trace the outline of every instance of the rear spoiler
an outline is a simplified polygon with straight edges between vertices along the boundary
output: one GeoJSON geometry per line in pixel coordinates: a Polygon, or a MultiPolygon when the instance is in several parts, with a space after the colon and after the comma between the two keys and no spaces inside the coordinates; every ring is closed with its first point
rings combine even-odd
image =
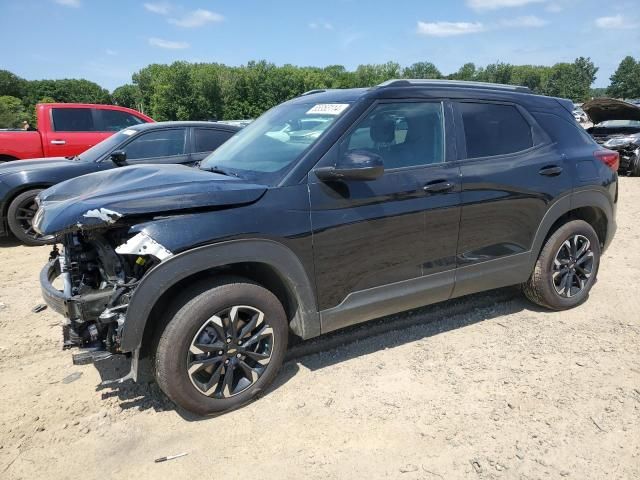
{"type": "Polygon", "coordinates": [[[565,110],[571,114],[573,114],[574,107],[574,103],[571,100],[563,98],[555,98],[555,99],[565,110]]]}

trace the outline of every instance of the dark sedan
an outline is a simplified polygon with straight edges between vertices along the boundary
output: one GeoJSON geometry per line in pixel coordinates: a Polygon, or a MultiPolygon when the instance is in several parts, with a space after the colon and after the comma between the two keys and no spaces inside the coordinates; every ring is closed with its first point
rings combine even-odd
{"type": "Polygon", "coordinates": [[[150,164],[177,164],[192,165],[197,163],[235,134],[240,128],[236,126],[211,122],[163,122],[136,125],[120,131],[77,156],[69,157],[13,161],[0,165],[0,236],[12,234],[26,245],[43,245],[48,239],[40,237],[32,228],[32,219],[37,209],[35,198],[40,191],[63,181],[86,174],[129,165],[150,164]]]}

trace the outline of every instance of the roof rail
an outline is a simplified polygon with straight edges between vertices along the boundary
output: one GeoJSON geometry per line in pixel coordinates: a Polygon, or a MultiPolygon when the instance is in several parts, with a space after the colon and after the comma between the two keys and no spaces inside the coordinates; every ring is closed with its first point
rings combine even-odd
{"type": "Polygon", "coordinates": [[[299,95],[301,96],[305,96],[318,93],[326,92],[328,90],[324,89],[315,89],[308,91],[301,94],[299,95]]]}
{"type": "Polygon", "coordinates": [[[505,90],[526,93],[533,93],[527,86],[511,85],[485,82],[450,80],[428,79],[392,79],[378,85],[378,87],[390,87],[413,86],[450,86],[464,88],[464,87],[479,88],[495,90],[505,90]]]}

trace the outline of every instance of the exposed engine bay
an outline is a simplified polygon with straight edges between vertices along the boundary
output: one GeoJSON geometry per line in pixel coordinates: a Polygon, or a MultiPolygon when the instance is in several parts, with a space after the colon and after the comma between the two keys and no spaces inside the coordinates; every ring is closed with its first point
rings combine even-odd
{"type": "Polygon", "coordinates": [[[620,154],[620,163],[618,171],[621,174],[626,174],[634,176],[640,176],[640,107],[620,100],[605,98],[598,98],[584,104],[582,108],[589,116],[595,125],[586,130],[597,143],[608,149],[616,151],[620,154]]]}
{"type": "Polygon", "coordinates": [[[592,127],[587,130],[597,143],[608,149],[619,152],[620,156],[620,165],[618,170],[620,174],[627,174],[635,176],[640,175],[640,127],[607,127],[606,125],[592,127]]]}
{"type": "Polygon", "coordinates": [[[111,228],[72,232],[63,235],[61,251],[55,245],[51,254],[50,268],[47,273],[49,283],[57,279],[62,282],[60,297],[65,301],[58,303],[67,322],[63,327],[65,348],[76,346],[100,350],[104,349],[112,353],[120,353],[120,339],[130,298],[142,278],[149,270],[173,254],[142,232],[130,238],[128,228],[116,229],[111,228]]]}

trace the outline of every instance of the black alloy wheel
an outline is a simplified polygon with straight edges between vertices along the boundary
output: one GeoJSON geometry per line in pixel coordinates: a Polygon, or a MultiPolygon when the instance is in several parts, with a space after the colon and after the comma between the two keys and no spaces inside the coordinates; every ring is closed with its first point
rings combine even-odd
{"type": "Polygon", "coordinates": [[[552,277],[555,290],[561,297],[568,298],[572,297],[580,293],[586,286],[593,273],[594,259],[594,254],[589,239],[582,235],[576,234],[565,241],[557,252],[554,260],[552,277]]]}
{"type": "Polygon", "coordinates": [[[274,345],[273,329],[265,320],[265,314],[258,309],[250,306],[238,305],[221,311],[206,320],[194,337],[189,350],[187,361],[188,375],[194,387],[204,395],[216,398],[227,398],[237,395],[253,385],[263,374],[270,362],[274,345]]]}

